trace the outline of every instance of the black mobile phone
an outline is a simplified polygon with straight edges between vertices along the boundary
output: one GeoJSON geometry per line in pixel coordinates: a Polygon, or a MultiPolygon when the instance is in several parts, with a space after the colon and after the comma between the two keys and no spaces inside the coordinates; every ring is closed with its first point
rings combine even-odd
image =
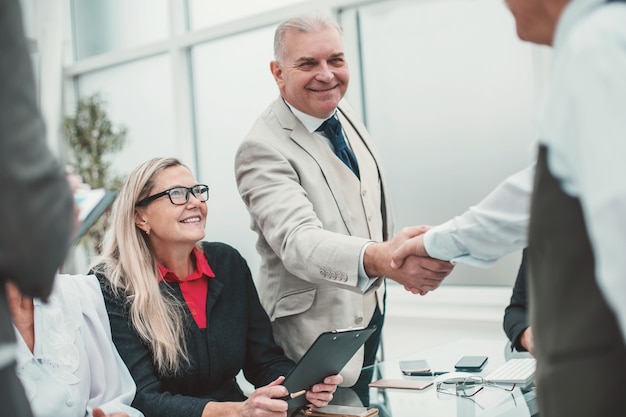
{"type": "Polygon", "coordinates": [[[470,372],[478,372],[482,370],[487,362],[488,358],[487,356],[464,356],[455,364],[455,368],[457,371],[470,372]]]}

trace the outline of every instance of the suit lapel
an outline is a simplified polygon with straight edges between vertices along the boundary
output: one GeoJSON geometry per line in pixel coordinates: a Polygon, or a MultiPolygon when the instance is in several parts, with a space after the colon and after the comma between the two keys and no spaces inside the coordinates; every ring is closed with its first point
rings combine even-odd
{"type": "Polygon", "coordinates": [[[274,107],[274,111],[282,128],[288,131],[290,139],[306,152],[318,165],[326,181],[336,203],[338,207],[347,230],[351,234],[355,234],[355,229],[353,224],[347,213],[350,213],[350,206],[346,197],[347,193],[342,191],[347,187],[360,189],[360,183],[358,178],[352,173],[348,176],[343,170],[349,170],[349,168],[335,156],[330,148],[324,144],[314,133],[309,133],[299,120],[295,116],[280,97],[276,102],[274,107]]]}

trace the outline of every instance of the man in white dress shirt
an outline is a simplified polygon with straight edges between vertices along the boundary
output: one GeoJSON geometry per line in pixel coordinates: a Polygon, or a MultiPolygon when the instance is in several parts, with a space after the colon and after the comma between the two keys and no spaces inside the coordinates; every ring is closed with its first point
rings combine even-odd
{"type": "Polygon", "coordinates": [[[533,188],[533,167],[510,177],[481,202],[462,215],[431,229],[396,251],[394,262],[399,265],[406,254],[426,254],[441,259],[487,266],[506,253],[529,246],[530,258],[531,321],[534,329],[538,364],[538,397],[541,416],[626,415],[626,404],[620,400],[621,380],[626,368],[626,258],[623,253],[626,246],[626,119],[626,5],[623,1],[587,0],[506,0],[517,22],[518,35],[521,39],[554,47],[552,75],[546,98],[540,114],[538,127],[540,148],[533,188]],[[584,374],[584,393],[573,395],[581,390],[580,379],[584,374]]]}

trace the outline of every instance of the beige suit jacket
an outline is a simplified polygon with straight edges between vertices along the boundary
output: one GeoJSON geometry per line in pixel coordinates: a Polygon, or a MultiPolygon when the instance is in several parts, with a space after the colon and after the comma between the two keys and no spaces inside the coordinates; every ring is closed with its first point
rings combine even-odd
{"type": "MultiPolygon", "coordinates": [[[[393,223],[388,192],[376,147],[353,109],[343,102],[339,106],[338,113],[348,140],[358,160],[361,177],[360,181],[319,137],[308,132],[282,99],[278,99],[263,112],[241,144],[236,154],[235,169],[238,188],[251,216],[251,228],[258,233],[257,250],[261,256],[261,265],[256,281],[262,303],[272,320],[275,338],[290,358],[297,361],[322,331],[367,326],[376,307],[377,296],[382,309],[383,278],[379,278],[365,294],[358,288],[359,257],[365,242],[386,240],[392,232],[393,223]]],[[[351,386],[355,383],[363,363],[362,348],[342,371],[345,386],[351,386]]]]}

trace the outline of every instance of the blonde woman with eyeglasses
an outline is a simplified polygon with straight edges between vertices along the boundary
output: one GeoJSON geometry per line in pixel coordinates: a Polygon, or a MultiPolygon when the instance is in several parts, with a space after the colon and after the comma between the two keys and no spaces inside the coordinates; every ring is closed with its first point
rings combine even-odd
{"type": "MultiPolygon", "coordinates": [[[[113,207],[111,225],[105,237],[102,255],[94,261],[92,268],[100,280],[111,324],[113,339],[137,385],[137,393],[133,404],[148,417],[200,417],[228,415],[247,416],[286,416],[288,405],[282,398],[289,394],[281,382],[294,365],[273,340],[270,321],[261,306],[247,263],[235,249],[223,243],[204,242],[209,188],[198,183],[189,169],[175,158],[155,158],[137,167],[126,180],[113,207]],[[234,378],[241,370],[256,389],[247,399],[234,378]]],[[[326,406],[342,377],[338,375],[328,377],[305,393],[308,402],[317,407],[326,406]]]]}

